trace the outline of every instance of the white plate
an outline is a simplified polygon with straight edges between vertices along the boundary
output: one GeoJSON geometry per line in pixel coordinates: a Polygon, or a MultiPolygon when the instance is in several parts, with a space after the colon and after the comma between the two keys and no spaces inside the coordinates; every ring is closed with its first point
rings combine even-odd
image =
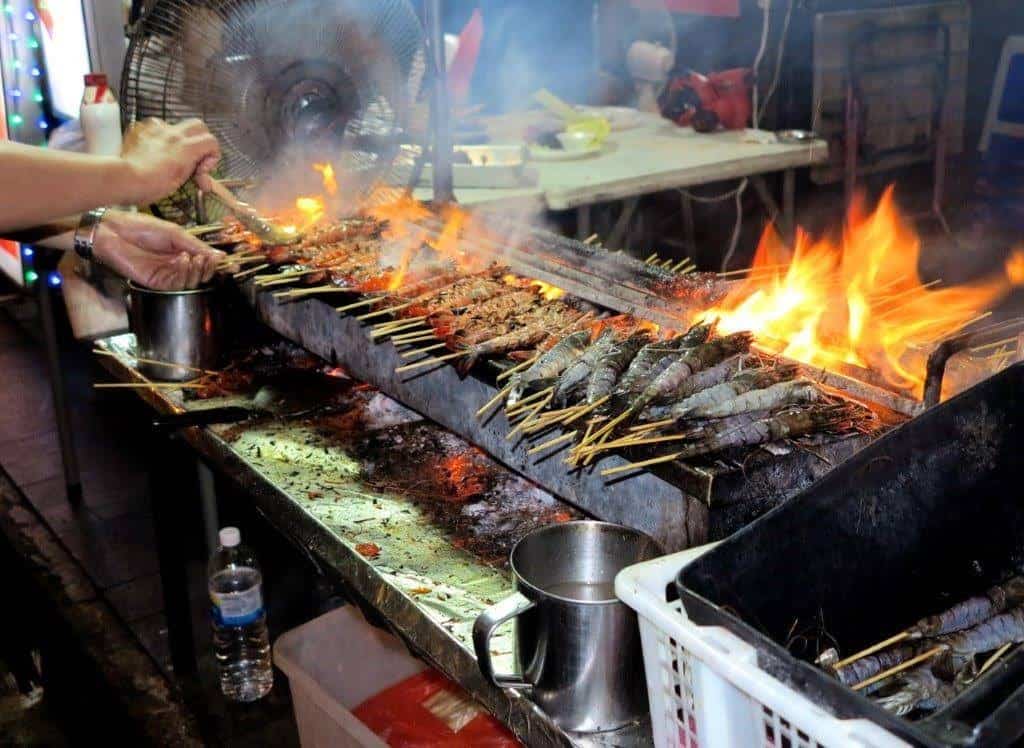
{"type": "Polygon", "coordinates": [[[656,115],[640,111],[634,108],[614,106],[579,106],[574,107],[583,114],[591,116],[602,117],[608,120],[612,130],[616,132],[634,129],[641,126],[650,121],[655,121],[660,118],[656,115]]]}
{"type": "Polygon", "coordinates": [[[572,161],[589,158],[601,153],[602,149],[601,145],[592,146],[588,148],[577,150],[554,149],[543,146],[534,145],[529,145],[529,155],[531,160],[539,162],[549,162],[572,161]]]}

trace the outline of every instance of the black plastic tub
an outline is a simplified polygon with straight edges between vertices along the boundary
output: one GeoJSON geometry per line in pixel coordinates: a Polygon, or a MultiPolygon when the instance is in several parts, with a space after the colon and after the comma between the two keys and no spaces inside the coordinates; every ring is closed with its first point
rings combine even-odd
{"type": "Polygon", "coordinates": [[[796,632],[825,631],[846,655],[899,632],[917,620],[985,589],[1024,568],[1024,364],[1018,364],[913,420],[869,446],[790,501],[748,526],[680,572],[676,585],[687,613],[698,625],[724,626],[758,649],[758,666],[840,718],[867,718],[904,739],[919,745],[1007,745],[1024,735],[1024,651],[1015,649],[943,710],[917,722],[896,718],[786,648],[796,632]]]}

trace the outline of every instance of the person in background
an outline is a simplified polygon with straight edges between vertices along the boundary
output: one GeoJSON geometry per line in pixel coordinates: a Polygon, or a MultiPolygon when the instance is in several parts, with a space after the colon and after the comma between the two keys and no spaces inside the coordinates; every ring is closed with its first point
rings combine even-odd
{"type": "Polygon", "coordinates": [[[220,159],[219,143],[202,122],[192,119],[174,125],[153,119],[136,124],[125,136],[122,156],[109,158],[50,150],[8,142],[0,142],[0,237],[66,251],[75,249],[76,232],[80,252],[91,252],[92,258],[132,281],[152,289],[169,291],[193,288],[209,280],[227,257],[173,224],[151,216],[113,209],[99,215],[95,209],[110,205],[149,205],[168,195],[193,176],[201,190],[208,187],[209,174],[220,159]]]}

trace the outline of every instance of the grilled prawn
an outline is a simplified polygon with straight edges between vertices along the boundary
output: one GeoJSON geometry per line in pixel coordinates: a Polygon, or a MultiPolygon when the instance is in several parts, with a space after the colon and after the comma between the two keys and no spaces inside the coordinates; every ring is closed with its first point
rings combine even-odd
{"type": "Polygon", "coordinates": [[[598,361],[591,374],[587,384],[586,403],[591,405],[611,394],[616,381],[625,368],[649,339],[645,332],[637,333],[622,341],[616,342],[602,359],[598,361]]]}
{"type": "Polygon", "coordinates": [[[557,377],[583,354],[589,342],[590,334],[586,331],[578,331],[566,336],[549,350],[542,354],[534,364],[524,371],[513,375],[507,403],[509,407],[515,405],[526,391],[537,384],[557,377]]]}
{"type": "Polygon", "coordinates": [[[581,356],[570,365],[560,376],[554,394],[554,401],[565,404],[587,381],[591,374],[598,365],[612,350],[616,343],[616,334],[610,329],[606,329],[584,352],[581,356]]]}

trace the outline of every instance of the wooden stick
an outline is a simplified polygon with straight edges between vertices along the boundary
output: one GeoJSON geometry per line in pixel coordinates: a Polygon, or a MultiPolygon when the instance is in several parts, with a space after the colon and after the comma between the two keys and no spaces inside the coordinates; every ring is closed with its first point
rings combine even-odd
{"type": "Polygon", "coordinates": [[[772,264],[721,272],[716,275],[720,278],[725,278],[753,272],[772,271],[788,268],[789,263],[780,263],[776,264],[772,264]]]}
{"type": "Polygon", "coordinates": [[[527,455],[533,455],[546,450],[551,447],[573,440],[579,432],[577,431],[573,431],[544,443],[527,451],[527,455]]]}
{"type": "Polygon", "coordinates": [[[449,355],[438,357],[432,357],[428,359],[404,366],[395,369],[395,373],[402,373],[435,364],[441,363],[461,357],[465,356],[466,352],[458,352],[449,355]]]}
{"type": "Polygon", "coordinates": [[[854,662],[888,647],[898,643],[910,637],[911,633],[908,629],[873,645],[839,661],[832,666],[833,670],[838,670],[854,662]]]}
{"type": "Polygon", "coordinates": [[[426,353],[435,350],[446,347],[447,343],[442,342],[430,346],[405,352],[401,354],[401,359],[409,359],[426,353]]]}
{"type": "Polygon", "coordinates": [[[270,263],[264,263],[248,269],[248,270],[237,272],[232,277],[237,280],[243,278],[267,268],[270,267],[270,263]]]}
{"type": "Polygon", "coordinates": [[[342,313],[365,306],[369,306],[383,298],[382,296],[364,299],[354,303],[334,308],[336,312],[342,313]]]}
{"type": "Polygon", "coordinates": [[[352,293],[352,289],[341,286],[329,285],[323,285],[300,289],[295,289],[273,293],[274,298],[289,298],[322,293],[352,293]]]}
{"type": "Polygon", "coordinates": [[[675,419],[670,418],[660,421],[647,423],[632,427],[628,430],[631,432],[642,432],[664,427],[669,426],[675,423],[675,419]]]}
{"type": "Polygon", "coordinates": [[[553,393],[554,387],[553,386],[543,390],[539,391],[529,396],[522,399],[507,410],[507,415],[512,415],[528,408],[529,404],[543,398],[552,393],[553,393]]]}
{"type": "Polygon", "coordinates": [[[395,346],[421,343],[439,340],[438,336],[432,331],[416,332],[390,338],[390,342],[395,346]]]}
{"type": "Polygon", "coordinates": [[[860,690],[898,673],[909,669],[946,651],[947,647],[943,645],[939,645],[918,656],[897,665],[860,682],[851,687],[854,690],[860,690]]]}
{"type": "Polygon", "coordinates": [[[690,262],[689,258],[684,258],[670,268],[670,272],[677,273],[690,262]]]}
{"type": "Polygon", "coordinates": [[[421,315],[419,316],[395,319],[390,321],[376,324],[371,327],[372,330],[380,330],[408,324],[412,322],[420,322],[426,319],[428,315],[421,315]]]}
{"type": "Polygon", "coordinates": [[[406,339],[417,338],[426,334],[433,338],[438,339],[441,337],[431,328],[424,324],[420,323],[396,330],[389,333],[391,340],[400,342],[406,339]]]}
{"type": "Polygon", "coordinates": [[[410,321],[405,321],[375,328],[371,332],[371,338],[375,339],[381,337],[391,336],[403,331],[408,331],[415,327],[425,327],[424,320],[412,320],[410,321]]]}
{"type": "Polygon", "coordinates": [[[498,375],[496,381],[501,382],[517,373],[526,369],[536,362],[540,356],[539,353],[528,360],[523,362],[516,366],[498,375]]]}
{"type": "Polygon", "coordinates": [[[639,462],[629,463],[626,465],[603,470],[600,474],[605,477],[646,467],[673,461],[684,454],[683,452],[678,452],[672,454],[639,462]]]}
{"type": "Polygon", "coordinates": [[[512,389],[513,385],[509,384],[501,390],[490,400],[475,413],[476,417],[480,418],[494,406],[502,401],[512,389]]]}
{"type": "Polygon", "coordinates": [[[662,268],[665,269],[669,269],[673,264],[673,260],[670,258],[665,260],[662,264],[662,268]]]}
{"type": "Polygon", "coordinates": [[[589,245],[595,242],[599,237],[599,233],[593,233],[586,239],[585,239],[583,243],[589,245]]]}
{"type": "Polygon", "coordinates": [[[631,408],[626,410],[607,424],[599,431],[592,436],[592,440],[595,440],[605,435],[610,433],[613,429],[632,415],[633,415],[633,411],[631,408]]]}
{"type": "Polygon", "coordinates": [[[548,397],[537,404],[526,418],[521,421],[515,428],[506,435],[506,440],[512,440],[517,433],[530,424],[534,417],[550,403],[553,398],[554,394],[553,391],[548,397]]]}
{"type": "Polygon", "coordinates": [[[202,224],[186,228],[185,231],[193,236],[199,236],[206,233],[211,233],[224,229],[224,223],[209,223],[207,224],[202,224]]]}
{"type": "Polygon", "coordinates": [[[405,303],[369,313],[357,317],[358,320],[363,321],[395,312],[400,311],[413,305],[416,301],[410,301],[405,303]]]}
{"type": "Polygon", "coordinates": [[[144,388],[166,389],[183,388],[192,389],[206,387],[206,384],[193,382],[185,383],[155,382],[150,382],[125,383],[94,383],[93,388],[100,389],[133,388],[133,389],[144,388]]]}
{"type": "Polygon", "coordinates": [[[592,412],[607,402],[611,397],[611,395],[606,395],[593,403],[584,407],[567,419],[563,421],[563,425],[570,425],[584,416],[592,412]]]}
{"type": "MultiPolygon", "coordinates": [[[[171,362],[134,356],[125,353],[126,357],[132,359],[138,363],[143,363],[178,368],[197,373],[207,375],[214,375],[219,374],[219,371],[197,368],[171,362]]],[[[100,348],[94,348],[93,353],[99,355],[103,355],[111,357],[120,358],[120,354],[100,348]]]]}
{"type": "Polygon", "coordinates": [[[604,442],[598,445],[585,448],[585,452],[599,452],[622,447],[629,447],[683,440],[689,437],[684,434],[676,434],[667,436],[646,438],[640,437],[631,437],[609,442],[604,442]]]}
{"type": "Polygon", "coordinates": [[[652,254],[648,256],[645,260],[645,264],[650,264],[658,257],[657,253],[652,253],[652,254]]]}
{"type": "Polygon", "coordinates": [[[983,674],[1013,646],[1014,642],[1009,642],[1005,644],[992,655],[988,658],[979,670],[975,680],[983,674]]]}

